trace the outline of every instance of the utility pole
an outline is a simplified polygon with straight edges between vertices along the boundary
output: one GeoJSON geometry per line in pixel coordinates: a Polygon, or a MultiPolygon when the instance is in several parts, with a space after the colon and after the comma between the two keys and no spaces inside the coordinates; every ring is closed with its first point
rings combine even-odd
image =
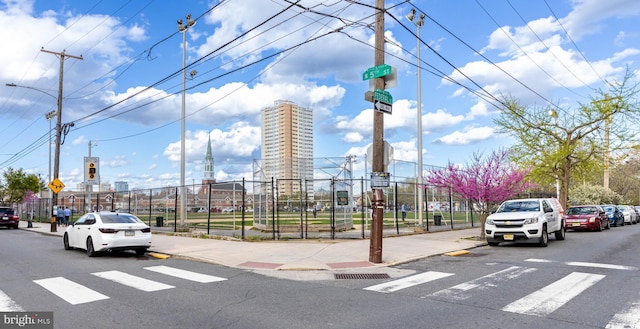
{"type": "MultiPolygon", "coordinates": [[[[382,242],[383,228],[384,206],[384,197],[382,188],[372,188],[372,222],[370,238],[370,244],[369,261],[373,263],[382,263],[382,242]]],[[[372,172],[376,173],[381,173],[385,171],[384,164],[384,112],[374,110],[372,154],[372,172]]],[[[384,17],[385,11],[384,4],[384,0],[376,0],[374,61],[376,66],[384,63],[384,17]]],[[[374,79],[374,87],[376,90],[385,88],[385,82],[384,77],[379,77],[374,79]]]]}
{"type": "MultiPolygon", "coordinates": [[[[60,59],[59,78],[59,83],[57,101],[57,111],[56,134],[56,141],[54,163],[54,174],[53,181],[57,180],[59,176],[59,169],[60,151],[62,128],[62,106],[63,84],[64,60],[69,57],[80,60],[84,59],[80,56],[66,55],[64,49],[61,53],[45,50],[44,48],[40,51],[47,53],[54,54],[60,59]]],[[[53,210],[57,205],[58,193],[54,191],[52,198],[52,205],[51,232],[57,232],[57,227],[56,218],[53,214],[53,210]]]]}

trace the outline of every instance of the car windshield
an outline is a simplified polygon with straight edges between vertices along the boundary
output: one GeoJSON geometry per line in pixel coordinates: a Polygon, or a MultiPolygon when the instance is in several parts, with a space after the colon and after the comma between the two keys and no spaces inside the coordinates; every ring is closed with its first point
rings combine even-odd
{"type": "Polygon", "coordinates": [[[142,221],[135,216],[134,215],[118,213],[115,213],[111,214],[101,214],[100,217],[101,218],[103,223],[142,223],[142,221]]]}
{"type": "Polygon", "coordinates": [[[570,207],[567,212],[568,215],[580,215],[593,214],[597,214],[597,209],[594,207],[570,207]]]}
{"type": "Polygon", "coordinates": [[[613,207],[604,207],[605,212],[608,213],[613,213],[615,210],[615,208],[613,207]]]}
{"type": "Polygon", "coordinates": [[[531,201],[514,201],[506,202],[496,211],[499,212],[536,212],[540,211],[540,205],[538,201],[533,200],[531,201]]]}
{"type": "Polygon", "coordinates": [[[14,210],[10,208],[0,208],[0,214],[12,215],[14,214],[14,210]]]}

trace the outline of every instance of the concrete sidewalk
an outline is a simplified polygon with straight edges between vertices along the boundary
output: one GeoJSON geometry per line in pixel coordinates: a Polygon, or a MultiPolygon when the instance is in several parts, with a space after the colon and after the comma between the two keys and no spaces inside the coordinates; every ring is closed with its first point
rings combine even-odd
{"type": "MultiPolygon", "coordinates": [[[[487,244],[472,238],[479,235],[479,227],[461,230],[424,233],[383,238],[382,247],[382,263],[376,264],[369,262],[370,239],[346,240],[284,240],[251,242],[227,240],[223,237],[204,238],[170,235],[152,231],[153,235],[150,255],[157,257],[164,255],[191,259],[223,265],[229,267],[262,270],[300,271],[378,268],[391,266],[435,255],[464,250],[487,244]]],[[[33,223],[33,228],[27,228],[27,221],[20,222],[20,229],[51,235],[62,236],[66,227],[58,227],[56,232],[50,232],[51,228],[50,223],[33,223]]],[[[62,238],[59,247],[63,247],[62,238]]]]}

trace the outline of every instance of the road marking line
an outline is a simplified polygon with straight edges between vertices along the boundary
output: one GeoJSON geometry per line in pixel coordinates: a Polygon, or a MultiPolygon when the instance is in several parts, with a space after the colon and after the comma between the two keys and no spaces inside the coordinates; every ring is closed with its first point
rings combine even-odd
{"type": "Polygon", "coordinates": [[[135,276],[122,272],[113,270],[115,271],[110,271],[91,273],[94,275],[106,279],[128,286],[144,291],[150,292],[155,291],[173,288],[176,287],[169,285],[135,276]]]}
{"type": "Polygon", "coordinates": [[[365,288],[364,290],[376,291],[385,293],[397,291],[403,289],[420,284],[454,275],[453,273],[446,273],[433,271],[430,271],[415,275],[388,282],[383,283],[365,288]]]}
{"type": "Polygon", "coordinates": [[[585,290],[593,285],[605,277],[605,275],[591,274],[578,272],[574,272],[561,279],[508,305],[501,309],[504,311],[539,316],[544,316],[548,315],[585,290]]]}
{"type": "Polygon", "coordinates": [[[640,328],[640,300],[632,303],[628,308],[621,312],[616,314],[612,319],[607,325],[604,329],[629,329],[631,328],[636,329],[640,328]]]}
{"type": "Polygon", "coordinates": [[[470,298],[472,295],[467,292],[473,289],[484,290],[497,287],[501,283],[505,281],[515,279],[524,274],[536,271],[536,269],[516,266],[513,266],[506,269],[454,286],[453,287],[441,290],[430,295],[430,296],[441,297],[456,300],[464,300],[470,298]]]}
{"type": "Polygon", "coordinates": [[[0,291],[0,312],[22,312],[25,310],[20,306],[1,290],[0,291]]]}
{"type": "Polygon", "coordinates": [[[166,266],[154,266],[150,267],[145,267],[144,269],[184,279],[204,283],[223,281],[228,279],[224,278],[208,275],[190,271],[180,269],[166,266]]]}
{"type": "Polygon", "coordinates": [[[618,265],[608,264],[599,263],[579,262],[568,262],[567,265],[576,266],[588,267],[603,268],[609,269],[628,270],[637,270],[637,268],[629,266],[618,265]]]}
{"type": "Polygon", "coordinates": [[[51,278],[38,280],[33,281],[66,301],[71,304],[74,305],[91,302],[99,300],[109,299],[109,297],[91,289],[62,277],[51,278]]]}
{"type": "Polygon", "coordinates": [[[527,259],[523,261],[530,262],[547,263],[551,263],[554,261],[541,259],[529,258],[531,259],[527,259]]]}
{"type": "MultiPolygon", "coordinates": [[[[608,269],[627,270],[638,270],[638,268],[630,266],[619,265],[599,263],[583,262],[565,262],[564,265],[575,266],[585,267],[604,268],[608,269]]],[[[552,260],[548,260],[531,258],[530,259],[526,259],[523,261],[530,262],[547,263],[551,263],[556,262],[552,260]]]]}

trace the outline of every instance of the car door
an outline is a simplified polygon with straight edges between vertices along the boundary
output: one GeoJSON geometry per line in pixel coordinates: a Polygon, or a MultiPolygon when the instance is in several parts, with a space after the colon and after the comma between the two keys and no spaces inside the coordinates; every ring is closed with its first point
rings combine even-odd
{"type": "Polygon", "coordinates": [[[546,201],[548,200],[542,200],[542,208],[549,224],[548,229],[550,232],[553,228],[554,231],[556,227],[558,222],[557,213],[551,205],[546,201]]]}
{"type": "Polygon", "coordinates": [[[91,227],[95,222],[95,218],[93,214],[87,214],[79,219],[72,227],[72,234],[69,235],[69,241],[71,246],[78,248],[86,248],[86,240],[90,233],[91,227]]]}

